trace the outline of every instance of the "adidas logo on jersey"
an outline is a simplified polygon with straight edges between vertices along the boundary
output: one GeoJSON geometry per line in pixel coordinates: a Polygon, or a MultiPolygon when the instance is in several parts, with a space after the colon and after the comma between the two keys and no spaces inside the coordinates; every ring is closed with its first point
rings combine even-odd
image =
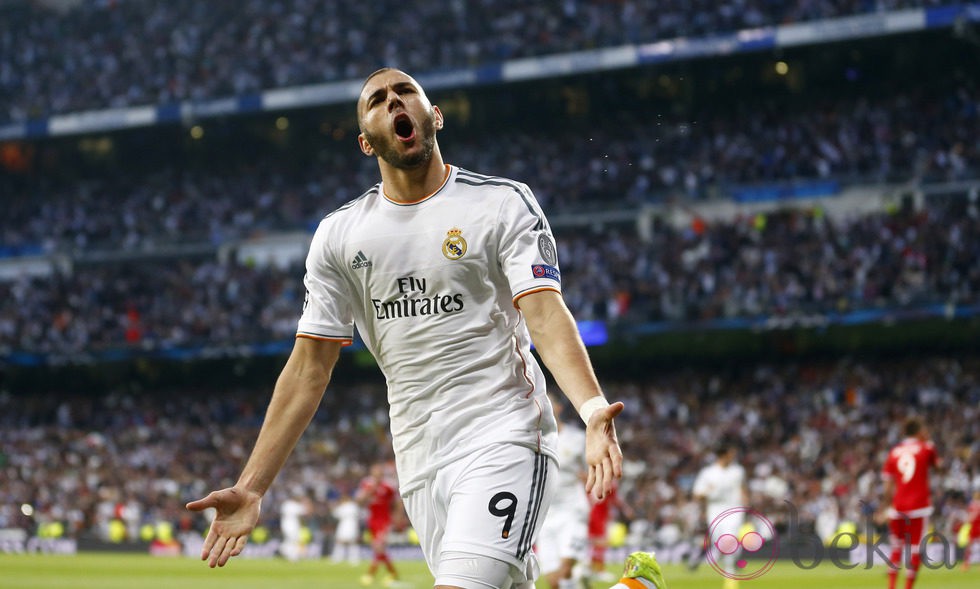
{"type": "Polygon", "coordinates": [[[372,262],[368,260],[363,252],[359,250],[356,255],[354,259],[351,263],[351,268],[355,270],[372,266],[372,262]]]}

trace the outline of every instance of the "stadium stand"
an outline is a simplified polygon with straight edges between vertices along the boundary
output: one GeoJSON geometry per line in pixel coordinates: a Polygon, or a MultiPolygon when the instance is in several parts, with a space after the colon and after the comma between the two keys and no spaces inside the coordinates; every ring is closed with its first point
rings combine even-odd
{"type": "Polygon", "coordinates": [[[753,0],[722,2],[663,2],[566,0],[557,11],[543,5],[514,1],[453,2],[445,6],[424,1],[380,2],[288,0],[276,2],[221,0],[204,5],[188,0],[160,4],[138,0],[70,2],[66,11],[53,11],[38,3],[24,0],[0,4],[0,123],[80,110],[203,99],[244,94],[264,89],[356,78],[384,64],[415,71],[468,67],[514,58],[686,36],[699,36],[762,26],[913,7],[936,6],[942,2],[914,0],[809,2],[768,2],[753,0]],[[70,80],[86,80],[85,84],[71,84],[70,80]]]}
{"type": "MultiPolygon", "coordinates": [[[[520,121],[505,125],[497,133],[452,141],[452,162],[472,170],[493,171],[495,175],[526,178],[550,214],[635,208],[675,198],[698,200],[733,192],[729,188],[784,182],[885,183],[969,180],[980,176],[980,152],[974,139],[980,135],[980,88],[964,83],[934,92],[919,89],[879,99],[843,100],[809,107],[801,101],[780,102],[743,112],[700,112],[694,121],[688,116],[650,115],[633,106],[597,121],[584,142],[579,129],[556,132],[523,129],[520,121]]],[[[141,173],[127,172],[69,183],[34,183],[11,189],[1,230],[5,248],[47,252],[129,248],[192,242],[219,243],[265,232],[310,229],[328,211],[351,199],[378,180],[367,159],[355,150],[350,132],[346,142],[332,145],[330,166],[290,170],[262,160],[194,170],[165,164],[163,169],[141,173]]]]}
{"type": "MultiPolygon", "coordinates": [[[[571,231],[558,234],[566,300],[578,319],[632,322],[668,321],[693,322],[717,319],[819,316],[869,310],[895,310],[936,305],[977,305],[980,301],[980,213],[976,197],[956,199],[951,206],[927,206],[920,210],[884,212],[835,221],[816,211],[792,211],[734,219],[729,222],[677,228],[661,222],[648,240],[642,239],[632,226],[596,232],[571,231]]],[[[228,260],[182,258],[176,264],[169,260],[92,264],[55,277],[25,277],[0,283],[0,351],[64,355],[89,353],[122,347],[152,350],[191,346],[230,346],[288,340],[295,332],[295,322],[303,300],[302,265],[260,267],[228,260]]]]}
{"type": "MultiPolygon", "coordinates": [[[[948,534],[955,520],[958,501],[980,482],[980,360],[976,356],[804,363],[785,365],[760,364],[740,370],[666,370],[656,376],[609,382],[606,393],[627,403],[620,434],[627,461],[622,493],[640,519],[651,522],[655,531],[667,520],[681,524],[685,538],[700,542],[690,491],[697,470],[710,460],[711,448],[724,432],[743,440],[741,460],[748,473],[753,505],[785,530],[786,500],[794,504],[809,527],[824,510],[832,510],[837,519],[865,524],[865,508],[878,502],[877,476],[884,453],[900,436],[902,417],[913,410],[934,425],[933,435],[947,464],[938,480],[936,529],[948,534]]],[[[132,540],[145,523],[165,520],[184,532],[199,534],[207,522],[182,512],[182,504],[218,481],[231,477],[256,434],[267,397],[265,388],[226,390],[182,390],[153,395],[118,392],[100,395],[77,393],[26,397],[5,392],[0,402],[0,528],[37,526],[40,522],[61,521],[70,537],[107,538],[111,520],[122,519],[132,540]],[[21,504],[35,505],[36,515],[28,518],[18,510],[21,504]]],[[[343,384],[329,390],[314,423],[268,498],[269,515],[292,488],[301,487],[322,504],[358,482],[366,464],[389,457],[384,433],[387,423],[383,385],[343,384]]]]}
{"type": "MultiPolygon", "coordinates": [[[[629,357],[598,362],[608,397],[627,401],[620,434],[628,461],[622,493],[637,514],[632,530],[650,530],[641,547],[662,542],[655,532],[676,523],[681,537],[700,541],[690,486],[721,432],[741,438],[753,503],[784,527],[788,498],[811,527],[828,520],[860,522],[878,498],[875,474],[906,413],[923,414],[949,464],[938,481],[936,529],[951,535],[964,497],[980,485],[980,360],[975,354],[976,317],[980,312],[980,69],[970,36],[946,29],[872,40],[873,31],[842,43],[733,56],[718,48],[708,59],[513,83],[440,87],[449,125],[442,137],[448,161],[476,171],[514,177],[530,183],[556,229],[565,297],[578,319],[600,321],[629,357]],[[781,358],[750,350],[723,366],[697,364],[712,330],[671,367],[654,366],[640,336],[654,331],[680,335],[708,327],[775,334],[781,358]],[[849,323],[882,323],[912,343],[898,355],[866,348],[836,360],[794,353],[788,328],[849,323]],[[919,351],[918,319],[938,317],[943,331],[968,331],[965,345],[942,339],[943,356],[919,351]]],[[[289,349],[303,298],[301,254],[319,218],[377,181],[376,165],[356,152],[349,105],[260,113],[237,107],[236,117],[180,118],[134,130],[61,136],[24,121],[84,110],[154,105],[156,111],[183,111],[174,104],[246,96],[265,89],[357,79],[382,64],[436,73],[515,59],[679,38],[709,41],[721,33],[855,15],[950,6],[935,0],[665,2],[565,0],[557,11],[518,1],[420,2],[213,1],[81,0],[65,13],[14,0],[0,3],[0,528],[38,533],[45,524],[62,523],[66,538],[134,541],[147,523],[164,522],[198,538],[206,522],[182,510],[183,502],[233,478],[255,435],[273,381],[231,387],[209,358],[231,354],[255,372],[258,356],[279,357],[289,349]],[[149,374],[182,372],[183,385],[161,384],[149,374]],[[81,366],[88,379],[61,378],[62,366],[81,366]],[[4,123],[25,124],[5,137],[4,123]],[[179,358],[180,368],[154,361],[179,358]]],[[[319,500],[318,520],[329,530],[326,502],[357,482],[365,465],[388,457],[384,388],[374,377],[333,384],[309,432],[265,503],[272,519],[286,493],[299,486],[319,500]]]]}
{"type": "MultiPolygon", "coordinates": [[[[578,318],[626,325],[652,322],[746,326],[872,311],[887,314],[909,310],[941,316],[978,306],[977,180],[980,176],[980,90],[960,40],[934,33],[904,37],[898,50],[890,39],[834,48],[821,47],[793,56],[806,93],[745,72],[772,66],[769,57],[755,56],[674,68],[609,72],[597,84],[590,78],[542,81],[517,89],[502,87],[445,95],[451,122],[444,139],[452,161],[470,169],[528,180],[558,230],[566,299],[578,318]],[[835,199],[851,187],[862,188],[875,206],[833,215],[835,199]],[[928,68],[927,46],[952,64],[952,75],[926,70],[912,83],[901,72],[928,68]],[[802,192],[763,210],[748,207],[787,187],[802,192]],[[922,197],[936,183],[953,186],[950,198],[922,197]],[[733,202],[746,205],[709,219],[710,207],[733,202]],[[895,70],[878,72],[866,63],[889,59],[895,70]],[[564,116],[538,117],[557,103],[564,116]],[[745,97],[739,101],[721,101],[719,92],[745,97]],[[718,78],[737,80],[712,91],[718,78]],[[611,213],[615,222],[596,222],[611,213]]],[[[302,288],[301,254],[319,218],[377,180],[373,162],[354,150],[350,107],[291,113],[288,134],[264,119],[235,119],[213,127],[204,141],[188,139],[182,128],[163,127],[106,137],[7,145],[31,155],[26,171],[4,160],[4,214],[0,227],[0,352],[36,361],[46,355],[94,357],[122,349],[134,353],[278,343],[280,352],[291,337],[302,288]],[[294,255],[271,265],[243,252],[253,243],[281,234],[295,235],[294,255]]]]}

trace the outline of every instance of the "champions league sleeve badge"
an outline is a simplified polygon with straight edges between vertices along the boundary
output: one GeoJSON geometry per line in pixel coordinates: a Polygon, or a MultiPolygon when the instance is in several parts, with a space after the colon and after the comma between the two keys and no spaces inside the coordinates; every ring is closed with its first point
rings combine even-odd
{"type": "Polygon", "coordinates": [[[457,228],[452,228],[447,232],[447,236],[442,245],[442,252],[447,259],[454,260],[458,260],[467,252],[467,242],[462,236],[462,231],[457,228]]]}
{"type": "Polygon", "coordinates": [[[553,266],[557,266],[557,254],[555,245],[547,233],[543,232],[538,237],[537,242],[539,253],[547,265],[553,266]]]}

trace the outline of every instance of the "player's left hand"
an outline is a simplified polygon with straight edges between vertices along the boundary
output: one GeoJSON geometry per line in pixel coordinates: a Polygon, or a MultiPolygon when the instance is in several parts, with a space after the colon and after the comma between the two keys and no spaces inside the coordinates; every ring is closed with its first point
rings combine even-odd
{"type": "Polygon", "coordinates": [[[623,411],[625,405],[621,402],[616,402],[600,410],[596,410],[592,415],[586,428],[586,461],[588,465],[588,475],[586,483],[586,493],[592,493],[601,500],[612,491],[615,480],[622,477],[622,464],[623,456],[618,440],[613,420],[623,411]]]}

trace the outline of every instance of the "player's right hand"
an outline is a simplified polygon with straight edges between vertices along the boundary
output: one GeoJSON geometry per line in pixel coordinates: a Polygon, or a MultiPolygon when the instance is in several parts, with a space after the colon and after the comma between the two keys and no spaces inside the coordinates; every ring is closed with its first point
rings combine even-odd
{"type": "Polygon", "coordinates": [[[202,511],[212,507],[217,511],[203,546],[201,556],[201,560],[208,560],[211,568],[218,566],[223,567],[231,557],[239,555],[242,551],[259,518],[261,498],[259,494],[237,487],[231,487],[210,493],[205,498],[185,504],[187,509],[193,511],[202,511]]]}

